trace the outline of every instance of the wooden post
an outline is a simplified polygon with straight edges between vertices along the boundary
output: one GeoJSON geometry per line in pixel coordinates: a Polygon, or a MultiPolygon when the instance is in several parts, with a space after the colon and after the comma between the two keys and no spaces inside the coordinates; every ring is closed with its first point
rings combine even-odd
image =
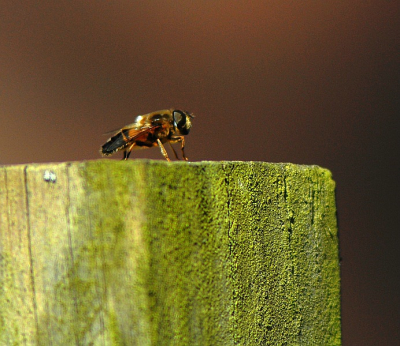
{"type": "Polygon", "coordinates": [[[0,167],[0,345],[318,345],[340,345],[340,288],[338,246],[334,185],[330,172],[319,167],[255,162],[203,162],[197,163],[132,160],[126,162],[107,160],[96,161],[0,167]]]}

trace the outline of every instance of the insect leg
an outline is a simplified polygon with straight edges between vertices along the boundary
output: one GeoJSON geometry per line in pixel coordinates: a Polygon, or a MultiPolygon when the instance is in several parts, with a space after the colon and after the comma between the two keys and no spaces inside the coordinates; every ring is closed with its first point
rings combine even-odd
{"type": "Polygon", "coordinates": [[[180,142],[181,144],[182,155],[184,160],[187,161],[188,161],[188,158],[186,157],[184,152],[185,142],[184,136],[177,136],[175,137],[175,136],[171,138],[176,142],[180,142]]]}
{"type": "Polygon", "coordinates": [[[157,142],[160,148],[161,152],[168,162],[169,160],[170,162],[170,160],[167,153],[165,148],[160,140],[161,139],[157,139],[157,142]]]}
{"type": "Polygon", "coordinates": [[[134,142],[128,149],[124,151],[124,155],[123,160],[127,160],[128,159],[135,144],[134,142]]]}
{"type": "Polygon", "coordinates": [[[168,142],[173,151],[175,156],[177,160],[180,160],[174,148],[171,143],[172,142],[168,142]]]}
{"type": "Polygon", "coordinates": [[[184,150],[185,144],[185,140],[183,136],[179,137],[181,138],[181,147],[183,159],[186,161],[188,161],[188,159],[185,155],[184,150]]]}

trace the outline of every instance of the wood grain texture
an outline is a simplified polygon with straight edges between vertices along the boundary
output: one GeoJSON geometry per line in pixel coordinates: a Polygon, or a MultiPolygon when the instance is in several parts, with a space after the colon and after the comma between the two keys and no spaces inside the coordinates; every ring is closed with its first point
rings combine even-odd
{"type": "Polygon", "coordinates": [[[96,161],[0,167],[0,345],[262,345],[295,344],[340,345],[340,287],[337,230],[334,185],[330,172],[319,167],[253,162],[202,162],[198,163],[150,161],[140,160],[126,162],[100,160],[96,161]]]}

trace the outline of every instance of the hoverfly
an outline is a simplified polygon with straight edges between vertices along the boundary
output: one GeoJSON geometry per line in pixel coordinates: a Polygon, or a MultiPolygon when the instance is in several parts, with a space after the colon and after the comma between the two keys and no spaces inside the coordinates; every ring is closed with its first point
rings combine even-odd
{"type": "Polygon", "coordinates": [[[185,143],[184,136],[189,134],[192,125],[190,120],[195,116],[185,111],[174,109],[168,109],[137,116],[134,123],[125,126],[114,134],[101,148],[101,152],[104,156],[108,156],[120,150],[124,151],[123,159],[128,160],[132,149],[147,148],[158,146],[166,160],[170,160],[163,144],[169,142],[176,158],[179,159],[177,154],[171,143],[181,142],[181,146],[182,156],[184,160],[188,160],[184,152],[185,143]]]}

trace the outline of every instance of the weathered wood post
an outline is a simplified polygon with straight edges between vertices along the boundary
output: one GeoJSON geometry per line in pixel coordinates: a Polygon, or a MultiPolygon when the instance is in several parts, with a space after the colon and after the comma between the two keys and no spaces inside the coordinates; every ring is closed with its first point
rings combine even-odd
{"type": "Polygon", "coordinates": [[[211,162],[189,163],[183,162],[98,160],[85,162],[0,167],[0,345],[337,345],[341,344],[339,261],[334,185],[330,172],[319,167],[255,162],[211,162]]]}

